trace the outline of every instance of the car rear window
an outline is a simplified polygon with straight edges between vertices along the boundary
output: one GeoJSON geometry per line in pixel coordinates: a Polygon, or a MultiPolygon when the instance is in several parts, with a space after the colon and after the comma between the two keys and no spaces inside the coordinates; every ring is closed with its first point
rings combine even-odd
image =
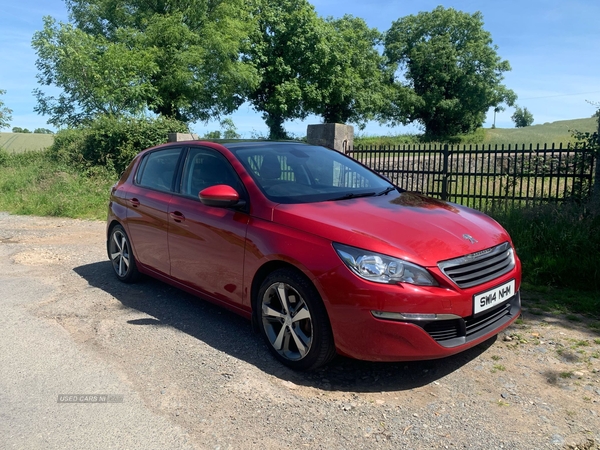
{"type": "Polygon", "coordinates": [[[136,183],[140,186],[163,191],[173,191],[173,180],[181,152],[180,148],[171,149],[159,150],[149,153],[145,155],[136,175],[136,183]]]}

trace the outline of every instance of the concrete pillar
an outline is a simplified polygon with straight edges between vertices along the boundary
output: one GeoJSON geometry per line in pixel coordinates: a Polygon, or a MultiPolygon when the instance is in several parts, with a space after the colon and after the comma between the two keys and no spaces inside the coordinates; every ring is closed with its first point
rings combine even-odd
{"type": "Polygon", "coordinates": [[[168,133],[168,142],[180,142],[185,141],[198,140],[198,136],[196,134],[184,133],[168,133]]]}
{"type": "Polygon", "coordinates": [[[314,145],[318,145],[333,149],[343,153],[352,148],[353,146],[354,131],[353,126],[335,123],[325,123],[327,124],[308,125],[307,132],[307,139],[309,144],[314,145]]]}

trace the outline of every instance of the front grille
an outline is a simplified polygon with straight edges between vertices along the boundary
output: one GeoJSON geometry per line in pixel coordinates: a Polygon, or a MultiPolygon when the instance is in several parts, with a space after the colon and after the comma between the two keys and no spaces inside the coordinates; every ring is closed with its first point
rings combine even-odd
{"type": "Polygon", "coordinates": [[[490,327],[495,327],[498,322],[502,322],[506,315],[511,316],[511,309],[514,305],[513,302],[509,301],[501,307],[475,318],[472,316],[465,319],[466,333],[467,338],[473,335],[476,335],[490,327]]]}
{"type": "Polygon", "coordinates": [[[499,307],[485,313],[475,318],[472,316],[462,319],[433,321],[428,323],[418,323],[436,342],[445,347],[449,348],[464,344],[499,328],[513,319],[520,314],[521,307],[520,300],[520,293],[516,293],[510,300],[499,307]]]}
{"type": "Polygon", "coordinates": [[[446,320],[431,322],[427,324],[422,328],[435,340],[440,343],[442,342],[451,340],[465,335],[464,319],[456,319],[454,320],[446,320]]]}
{"type": "Polygon", "coordinates": [[[515,267],[515,260],[513,250],[509,243],[506,242],[495,247],[461,257],[450,260],[443,261],[438,263],[440,270],[458,286],[461,288],[467,288],[479,285],[499,277],[507,273],[515,267]]]}

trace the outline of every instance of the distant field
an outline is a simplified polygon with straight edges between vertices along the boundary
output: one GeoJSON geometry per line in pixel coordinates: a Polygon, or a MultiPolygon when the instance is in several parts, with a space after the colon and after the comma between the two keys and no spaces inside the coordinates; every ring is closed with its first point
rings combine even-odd
{"type": "Polygon", "coordinates": [[[563,143],[563,145],[574,141],[569,130],[576,130],[582,132],[593,132],[598,130],[598,121],[594,118],[588,118],[586,119],[579,119],[560,121],[520,128],[490,129],[485,130],[484,144],[536,144],[553,143],[558,144],[563,143]]]}
{"type": "MultiPolygon", "coordinates": [[[[460,144],[475,144],[496,145],[509,144],[513,145],[546,144],[561,144],[565,145],[573,141],[570,130],[576,130],[582,132],[593,132],[598,130],[598,124],[595,118],[587,118],[559,121],[520,128],[499,128],[493,129],[489,128],[477,130],[473,135],[460,137],[460,144]]],[[[420,140],[417,135],[371,136],[358,134],[354,141],[354,145],[375,146],[388,146],[408,144],[418,144],[420,140]]]]}
{"type": "Polygon", "coordinates": [[[50,134],[24,133],[0,133],[0,147],[11,153],[20,153],[28,151],[36,151],[44,149],[53,144],[54,136],[50,134]]]}

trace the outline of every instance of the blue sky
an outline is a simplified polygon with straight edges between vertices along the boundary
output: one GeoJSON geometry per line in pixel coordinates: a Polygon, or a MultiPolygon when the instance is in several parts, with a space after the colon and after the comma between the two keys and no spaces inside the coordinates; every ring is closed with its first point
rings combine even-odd
{"type": "MultiPolygon", "coordinates": [[[[319,15],[338,17],[349,14],[361,17],[372,27],[385,32],[397,18],[423,11],[429,11],[440,5],[471,13],[481,10],[486,28],[491,34],[500,56],[510,62],[513,71],[506,73],[504,83],[518,94],[517,103],[532,112],[536,124],[591,116],[596,108],[586,101],[600,103],[600,0],[509,0],[483,1],[455,0],[440,1],[372,0],[368,1],[312,0],[319,15]]],[[[31,91],[37,87],[35,62],[36,56],[30,45],[33,33],[42,29],[42,16],[49,15],[64,23],[69,20],[63,0],[0,0],[0,88],[8,92],[1,98],[5,105],[13,110],[12,126],[33,129],[40,127],[50,128],[45,117],[37,115],[33,110],[36,103],[31,91]]],[[[231,118],[244,137],[266,134],[267,130],[260,115],[244,104],[231,118]]],[[[361,133],[385,135],[419,131],[415,126],[391,128],[372,123],[361,133]]],[[[285,126],[288,131],[298,136],[304,136],[308,123],[318,123],[319,119],[314,117],[304,121],[287,122],[285,126]]],[[[510,108],[496,116],[496,127],[514,127],[510,117],[515,110],[510,108]]],[[[198,123],[191,126],[192,130],[200,134],[220,128],[216,123],[198,123]]],[[[494,114],[489,114],[485,126],[491,126],[494,114]]]]}

